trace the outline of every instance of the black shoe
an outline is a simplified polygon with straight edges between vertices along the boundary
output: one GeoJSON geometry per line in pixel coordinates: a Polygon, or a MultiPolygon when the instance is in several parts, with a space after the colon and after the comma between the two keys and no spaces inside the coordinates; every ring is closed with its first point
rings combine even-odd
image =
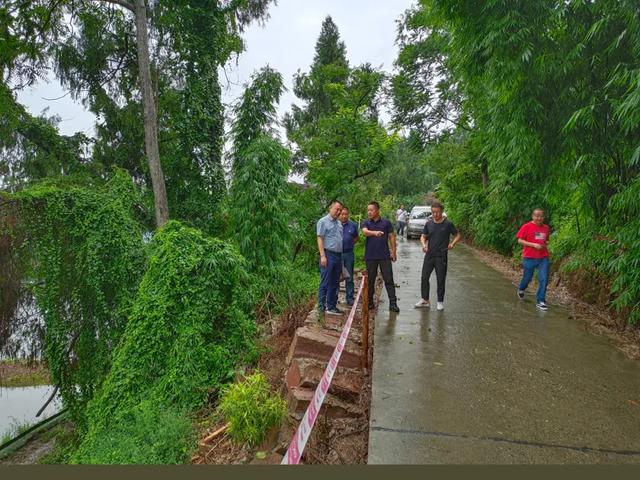
{"type": "Polygon", "coordinates": [[[326,312],[327,315],[338,316],[343,315],[341,314],[345,313],[337,308],[332,308],[334,309],[328,309],[326,312]]]}
{"type": "Polygon", "coordinates": [[[538,302],[537,304],[536,302],[536,307],[541,310],[544,311],[548,310],[548,307],[545,302],[538,302]]]}
{"type": "Polygon", "coordinates": [[[523,290],[519,290],[518,289],[517,294],[520,299],[524,299],[525,297],[525,291],[523,290]]]}
{"type": "Polygon", "coordinates": [[[400,311],[399,307],[395,304],[391,304],[389,307],[389,311],[397,313],[401,312],[400,311]]]}

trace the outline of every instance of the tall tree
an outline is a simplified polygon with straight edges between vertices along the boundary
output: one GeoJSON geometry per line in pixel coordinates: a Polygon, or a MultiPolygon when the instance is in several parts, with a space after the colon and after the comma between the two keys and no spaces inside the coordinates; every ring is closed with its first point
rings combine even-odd
{"type": "Polygon", "coordinates": [[[304,102],[302,106],[294,105],[290,114],[285,117],[288,138],[295,145],[294,160],[294,170],[308,173],[308,181],[321,189],[323,196],[327,198],[348,195],[361,186],[356,181],[379,171],[385,161],[387,153],[395,138],[388,135],[378,118],[378,106],[385,78],[383,74],[367,64],[351,69],[346,58],[346,48],[339,35],[337,26],[328,16],[323,23],[321,32],[316,44],[316,52],[309,73],[298,73],[294,78],[294,94],[304,102]]]}
{"type": "MultiPolygon", "coordinates": [[[[241,31],[250,21],[264,19],[271,0],[240,0],[222,3],[216,0],[191,0],[177,3],[165,0],[147,4],[150,81],[158,115],[156,125],[163,174],[167,183],[167,193],[174,217],[191,221],[205,227],[225,191],[222,164],[223,109],[217,70],[233,53],[242,51],[241,31]],[[211,205],[209,213],[203,214],[202,205],[211,205]]],[[[17,83],[16,89],[38,80],[51,66],[65,88],[76,98],[81,100],[98,118],[93,160],[105,166],[116,165],[127,168],[139,184],[152,186],[152,169],[139,162],[146,155],[141,147],[145,142],[143,95],[136,38],[132,36],[136,18],[125,8],[134,6],[133,0],[114,2],[98,0],[47,2],[22,2],[11,0],[6,11],[11,13],[4,16],[0,7],[0,21],[6,21],[14,35],[8,44],[18,46],[16,53],[6,63],[4,81],[17,83]]]]}
{"type": "Polygon", "coordinates": [[[458,82],[451,74],[447,66],[447,45],[450,40],[449,32],[444,29],[435,27],[425,22],[425,12],[419,7],[412,7],[398,21],[398,30],[396,41],[400,52],[394,64],[398,71],[391,80],[391,91],[394,109],[393,120],[400,125],[410,128],[410,138],[419,140],[418,146],[434,141],[438,138],[456,129],[471,130],[469,112],[464,110],[464,98],[458,82]]]}
{"type": "Polygon", "coordinates": [[[346,84],[332,86],[333,102],[337,108],[335,112],[322,115],[315,124],[313,135],[309,135],[300,145],[300,149],[308,160],[308,181],[321,188],[327,197],[343,197],[358,188],[365,178],[379,171],[385,164],[390,149],[397,139],[395,135],[390,136],[378,118],[378,108],[379,96],[384,78],[383,74],[367,64],[349,71],[346,84]]]}
{"type": "MultiPolygon", "coordinates": [[[[339,108],[336,102],[334,88],[346,84],[349,74],[349,65],[346,55],[346,47],[340,36],[337,26],[329,15],[323,22],[320,34],[315,46],[315,54],[309,73],[304,73],[299,70],[294,76],[294,82],[293,92],[305,104],[301,107],[293,104],[291,112],[286,114],[284,122],[289,140],[295,144],[300,145],[313,136],[317,134],[317,122],[322,116],[335,113],[339,108]]],[[[295,170],[302,172],[306,170],[306,160],[302,149],[294,150],[293,165],[295,170]]]]}
{"type": "Polygon", "coordinates": [[[242,253],[248,260],[252,268],[267,273],[288,254],[290,234],[290,220],[287,210],[287,178],[290,154],[275,137],[276,106],[284,89],[282,76],[272,68],[266,67],[254,74],[235,110],[235,117],[232,129],[233,141],[233,173],[231,193],[231,210],[236,237],[242,253]]]}
{"type": "Polygon", "coordinates": [[[145,146],[154,195],[156,226],[161,227],[169,220],[169,210],[164,175],[163,175],[158,144],[157,125],[157,113],[152,84],[149,60],[149,52],[147,24],[147,6],[145,0],[135,0],[135,5],[131,5],[128,0],[101,0],[111,2],[129,9],[134,13],[136,26],[136,39],[139,79],[142,94],[144,117],[145,146]]]}

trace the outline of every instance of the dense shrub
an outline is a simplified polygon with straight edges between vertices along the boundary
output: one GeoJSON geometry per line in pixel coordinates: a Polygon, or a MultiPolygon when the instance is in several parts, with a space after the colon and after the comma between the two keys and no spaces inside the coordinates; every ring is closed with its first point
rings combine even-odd
{"type": "Polygon", "coordinates": [[[286,180],[288,169],[289,152],[274,139],[264,136],[255,140],[238,154],[231,192],[231,205],[230,212],[237,242],[251,269],[269,270],[274,264],[286,258],[290,250],[289,209],[292,205],[287,200],[287,185],[286,180]]]}

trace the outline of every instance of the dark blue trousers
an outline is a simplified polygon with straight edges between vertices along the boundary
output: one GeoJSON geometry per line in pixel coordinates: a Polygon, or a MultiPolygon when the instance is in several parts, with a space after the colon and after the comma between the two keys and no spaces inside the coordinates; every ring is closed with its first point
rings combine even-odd
{"type": "Polygon", "coordinates": [[[550,262],[548,257],[539,259],[529,258],[523,258],[523,268],[524,270],[522,279],[519,286],[520,290],[524,291],[532,279],[536,268],[538,269],[538,287],[536,295],[536,300],[538,303],[545,302],[546,292],[548,281],[549,270],[550,262]]]}
{"type": "Polygon", "coordinates": [[[328,262],[326,267],[320,266],[320,284],[318,296],[318,305],[321,310],[331,310],[337,308],[337,297],[339,286],[339,281],[342,268],[342,263],[341,254],[329,251],[324,251],[328,262]]]}
{"type": "Polygon", "coordinates": [[[353,276],[354,272],[354,267],[355,259],[354,250],[349,252],[343,252],[342,257],[343,264],[348,273],[349,273],[350,277],[345,280],[346,292],[346,301],[349,305],[354,302],[354,298],[355,288],[353,276]]]}

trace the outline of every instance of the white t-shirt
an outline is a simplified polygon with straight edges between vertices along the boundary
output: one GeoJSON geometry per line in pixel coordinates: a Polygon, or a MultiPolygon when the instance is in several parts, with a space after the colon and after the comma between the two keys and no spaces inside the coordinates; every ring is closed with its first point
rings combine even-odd
{"type": "Polygon", "coordinates": [[[402,209],[398,209],[396,213],[396,215],[397,221],[402,222],[406,222],[407,215],[408,215],[407,211],[406,211],[402,209]]]}

